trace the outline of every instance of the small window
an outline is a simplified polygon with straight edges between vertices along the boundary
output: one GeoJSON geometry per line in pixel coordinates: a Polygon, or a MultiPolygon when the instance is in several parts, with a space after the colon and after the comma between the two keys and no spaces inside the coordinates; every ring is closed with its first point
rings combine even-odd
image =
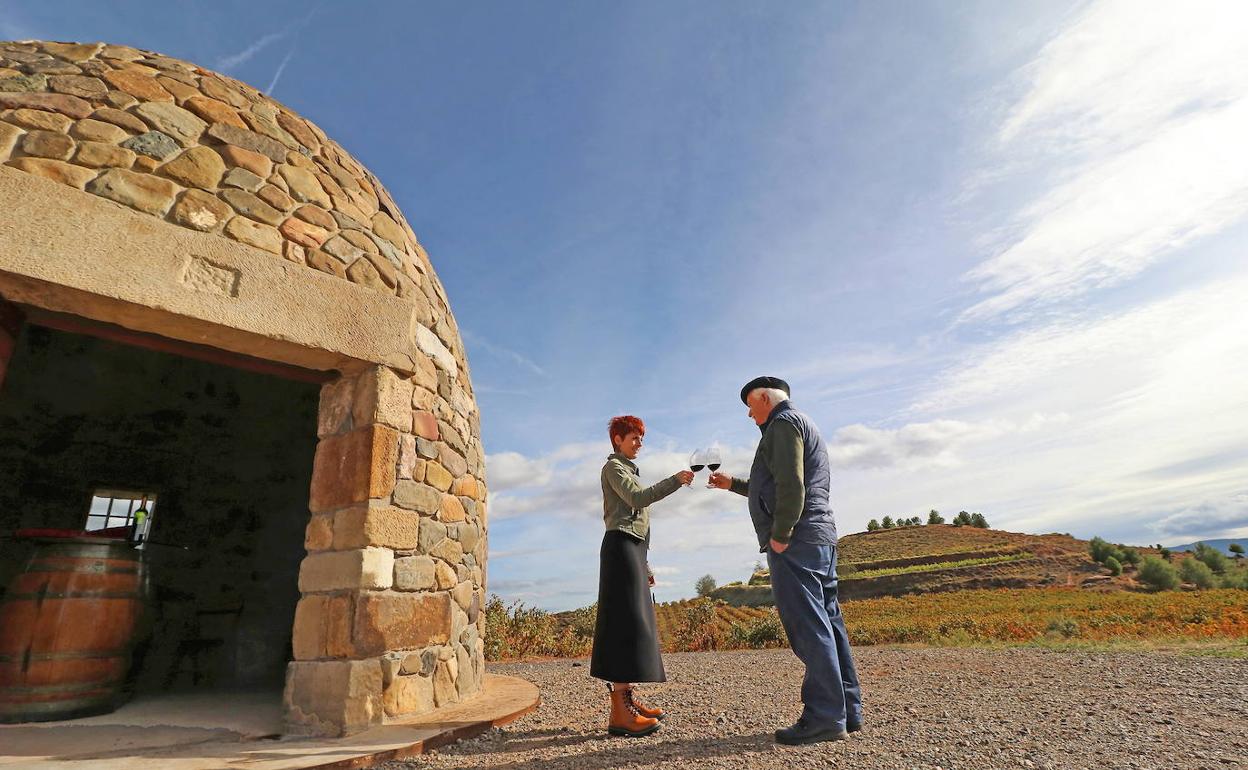
{"type": "Polygon", "coordinates": [[[156,493],[101,489],[94,492],[85,527],[85,531],[99,531],[123,527],[128,530],[139,520],[136,533],[136,539],[145,540],[150,529],[156,503],[156,493]]]}

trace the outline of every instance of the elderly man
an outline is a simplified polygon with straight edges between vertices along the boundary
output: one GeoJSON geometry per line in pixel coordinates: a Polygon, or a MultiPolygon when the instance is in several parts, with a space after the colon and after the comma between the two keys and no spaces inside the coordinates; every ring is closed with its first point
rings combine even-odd
{"type": "Polygon", "coordinates": [[[715,472],[710,484],[748,497],[750,514],[762,552],[767,553],[774,601],[793,650],[806,667],[801,692],[804,708],[795,725],[776,731],[775,738],[780,743],[794,745],[845,739],[848,733],[861,729],[862,715],[860,689],[837,596],[836,559],[836,529],[830,502],[830,467],[826,447],[813,421],[790,404],[788,383],[774,377],[759,377],[746,384],[739,394],[762,433],[748,481],[715,472]]]}

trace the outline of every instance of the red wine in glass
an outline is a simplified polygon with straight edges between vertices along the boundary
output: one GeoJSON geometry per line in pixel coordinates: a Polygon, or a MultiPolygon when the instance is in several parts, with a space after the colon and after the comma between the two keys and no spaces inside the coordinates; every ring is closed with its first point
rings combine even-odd
{"type": "Polygon", "coordinates": [[[700,471],[704,468],[706,464],[702,456],[701,450],[695,450],[690,457],[689,464],[690,470],[696,473],[700,471]]]}

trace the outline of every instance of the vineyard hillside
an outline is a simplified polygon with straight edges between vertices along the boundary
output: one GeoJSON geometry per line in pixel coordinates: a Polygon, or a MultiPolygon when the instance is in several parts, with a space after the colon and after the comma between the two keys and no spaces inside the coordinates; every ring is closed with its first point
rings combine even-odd
{"type": "MultiPolygon", "coordinates": [[[[1065,534],[1036,535],[981,528],[939,524],[854,533],[840,538],[838,545],[841,598],[849,600],[992,588],[1072,587],[1107,590],[1135,587],[1132,569],[1117,577],[1110,577],[1090,556],[1088,542],[1065,534]]],[[[736,606],[751,607],[771,605],[770,577],[766,570],[759,570],[744,583],[731,583],[715,590],[711,596],[736,606]]],[[[1154,552],[1150,548],[1140,548],[1142,555],[1154,552]]]]}

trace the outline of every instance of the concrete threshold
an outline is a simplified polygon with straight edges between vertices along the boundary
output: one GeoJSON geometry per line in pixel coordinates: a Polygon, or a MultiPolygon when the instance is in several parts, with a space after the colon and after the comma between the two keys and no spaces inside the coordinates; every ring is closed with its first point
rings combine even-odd
{"type": "Polygon", "coordinates": [[[109,715],[69,721],[0,726],[0,767],[4,770],[58,768],[73,770],[305,770],[316,768],[366,768],[383,761],[405,758],[489,731],[535,710],[541,701],[535,685],[518,678],[485,674],[482,692],[468,701],[416,717],[393,721],[344,738],[275,737],[281,723],[280,696],[264,695],[171,696],[137,701],[109,715]]]}

